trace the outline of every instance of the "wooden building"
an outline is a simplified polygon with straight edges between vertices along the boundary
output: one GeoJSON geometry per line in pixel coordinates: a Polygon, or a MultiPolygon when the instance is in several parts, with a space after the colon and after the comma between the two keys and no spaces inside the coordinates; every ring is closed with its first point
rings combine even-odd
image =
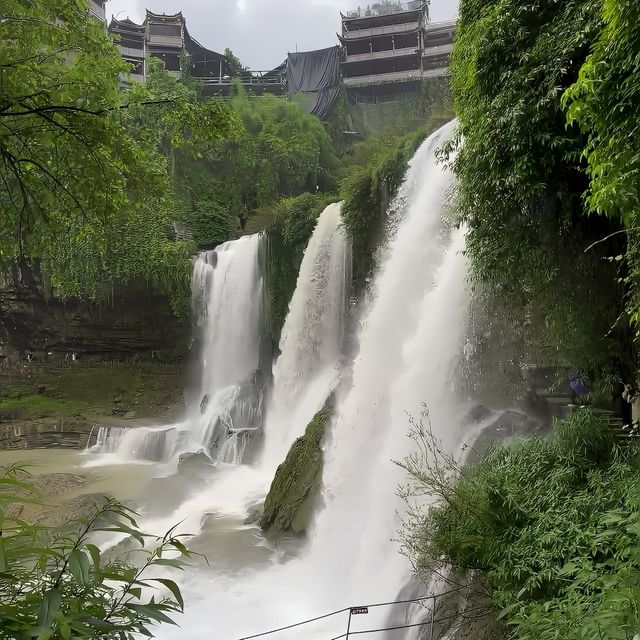
{"type": "Polygon", "coordinates": [[[177,77],[181,76],[181,65],[185,42],[185,22],[181,12],[171,15],[155,14],[147,10],[144,26],[145,30],[146,51],[147,55],[159,58],[164,62],[165,69],[177,77]]]}
{"type": "Polygon", "coordinates": [[[145,29],[145,25],[139,25],[128,19],[118,21],[113,17],[108,27],[110,33],[118,36],[117,43],[120,52],[124,59],[132,65],[132,69],[128,77],[122,76],[120,81],[123,85],[133,82],[144,83],[146,76],[146,62],[145,29]]]}
{"type": "Polygon", "coordinates": [[[89,0],[89,11],[92,16],[100,20],[104,24],[106,24],[106,12],[105,8],[106,0],[89,0]]]}
{"type": "Polygon", "coordinates": [[[338,36],[343,49],[342,76],[350,96],[356,101],[370,102],[391,100],[406,93],[417,92],[420,81],[426,78],[446,75],[452,48],[455,22],[429,24],[428,3],[423,0],[415,0],[411,2],[383,2],[342,15],[342,34],[338,36]]]}

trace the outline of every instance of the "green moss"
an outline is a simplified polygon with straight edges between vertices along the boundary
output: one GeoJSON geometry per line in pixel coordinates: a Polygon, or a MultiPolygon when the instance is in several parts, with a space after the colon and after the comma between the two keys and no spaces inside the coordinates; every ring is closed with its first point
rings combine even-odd
{"type": "Polygon", "coordinates": [[[304,252],[315,227],[317,219],[329,203],[336,202],[338,198],[325,194],[305,193],[297,197],[283,199],[272,213],[272,223],[267,232],[268,256],[266,263],[266,278],[268,291],[269,323],[269,329],[274,345],[278,343],[281,329],[287,315],[289,303],[295,289],[298,275],[304,252]]]}
{"type": "Polygon", "coordinates": [[[96,364],[80,362],[65,366],[31,365],[27,378],[20,378],[4,376],[0,382],[0,418],[5,420],[59,417],[122,414],[133,411],[142,416],[155,414],[180,400],[177,389],[182,389],[182,371],[179,365],[140,363],[96,364]]]}
{"type": "Polygon", "coordinates": [[[400,138],[384,139],[384,142],[372,140],[364,143],[362,147],[353,148],[357,158],[369,152],[373,159],[366,165],[358,168],[342,183],[341,194],[344,203],[342,209],[342,220],[348,236],[352,241],[353,259],[353,280],[357,290],[363,289],[367,277],[373,272],[375,265],[375,252],[384,233],[384,224],[388,207],[403,181],[409,161],[425,138],[434,131],[451,119],[451,114],[444,112],[432,115],[426,124],[419,130],[400,138]]]}
{"type": "Polygon", "coordinates": [[[264,512],[259,525],[270,534],[290,532],[297,534],[303,534],[310,520],[320,484],[323,463],[321,445],[326,426],[332,414],[331,399],[329,399],[322,410],[317,413],[307,427],[304,435],[294,442],[284,462],[278,468],[265,502],[264,512]]]}

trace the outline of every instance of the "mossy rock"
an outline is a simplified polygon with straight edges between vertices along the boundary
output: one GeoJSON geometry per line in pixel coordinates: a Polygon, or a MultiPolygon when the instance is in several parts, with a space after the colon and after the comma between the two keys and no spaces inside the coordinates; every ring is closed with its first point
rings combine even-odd
{"type": "Polygon", "coordinates": [[[323,459],[321,445],[326,426],[332,415],[331,399],[329,399],[321,411],[317,413],[307,427],[304,435],[294,442],[284,462],[278,467],[264,506],[264,512],[260,520],[260,525],[263,530],[271,535],[286,533],[303,534],[308,526],[319,490],[322,473],[323,459]]]}

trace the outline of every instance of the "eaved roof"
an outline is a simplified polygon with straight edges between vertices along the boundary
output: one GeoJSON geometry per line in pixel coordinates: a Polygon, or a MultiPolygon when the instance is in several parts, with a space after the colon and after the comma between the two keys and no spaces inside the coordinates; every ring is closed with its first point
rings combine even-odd
{"type": "Polygon", "coordinates": [[[174,22],[178,21],[182,22],[183,20],[182,11],[175,14],[165,15],[167,14],[156,14],[146,9],[146,17],[147,21],[150,18],[154,20],[170,22],[174,22]]]}
{"type": "Polygon", "coordinates": [[[108,30],[119,27],[130,30],[134,30],[142,32],[145,28],[144,25],[137,24],[128,18],[121,20],[117,20],[116,18],[112,17],[108,27],[108,30]]]}

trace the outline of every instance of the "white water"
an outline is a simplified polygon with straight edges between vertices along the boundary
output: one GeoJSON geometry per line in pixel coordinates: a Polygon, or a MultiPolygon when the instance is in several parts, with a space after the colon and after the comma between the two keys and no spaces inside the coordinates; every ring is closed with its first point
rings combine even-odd
{"type": "Polygon", "coordinates": [[[201,253],[194,266],[192,282],[192,315],[197,320],[196,334],[200,342],[198,368],[199,386],[188,409],[186,419],[177,425],[145,428],[100,427],[89,443],[88,450],[94,454],[103,454],[101,458],[91,461],[89,465],[119,464],[125,461],[132,462],[156,461],[168,463],[167,471],[174,469],[175,458],[183,452],[204,450],[209,454],[214,462],[236,464],[240,461],[246,444],[245,432],[260,427],[262,408],[262,396],[251,380],[258,368],[263,318],[263,283],[258,262],[260,235],[253,235],[223,244],[214,250],[201,253]]]}
{"type": "MultiPolygon", "coordinates": [[[[346,302],[346,276],[349,256],[348,245],[340,225],[340,204],[331,204],[321,213],[304,255],[296,288],[282,332],[280,347],[281,354],[274,366],[272,391],[267,401],[264,450],[254,465],[240,465],[218,469],[215,481],[196,492],[170,516],[149,522],[144,525],[154,531],[166,530],[177,522],[183,522],[182,531],[196,532],[200,530],[204,514],[210,513],[244,519],[249,508],[264,500],[278,465],[282,463],[291,445],[304,431],[311,418],[321,408],[338,381],[346,302]]],[[[230,448],[234,452],[237,445],[232,435],[221,447],[217,462],[227,462],[222,454],[230,448]]]]}
{"type": "Polygon", "coordinates": [[[274,385],[267,414],[266,439],[261,465],[271,474],[282,461],[294,440],[301,435],[314,414],[321,408],[337,381],[344,329],[349,252],[345,236],[340,226],[340,204],[331,204],[321,214],[302,261],[296,288],[282,332],[280,343],[281,354],[274,367],[274,385]]]}
{"type": "MultiPolygon", "coordinates": [[[[404,476],[392,460],[401,460],[410,450],[408,414],[418,415],[423,402],[429,406],[434,433],[449,451],[456,451],[462,441],[450,376],[462,346],[466,311],[464,241],[463,230],[443,231],[443,204],[452,177],[436,163],[434,151],[453,130],[450,124],[429,138],[415,155],[396,201],[397,228],[388,245],[364,309],[358,340],[359,351],[346,381],[337,389],[337,411],[326,443],[321,507],[304,548],[292,559],[272,551],[270,563],[256,565],[239,557],[235,570],[213,567],[194,570],[181,580],[187,607],[178,629],[160,627],[157,637],[202,640],[215,635],[229,640],[289,624],[346,606],[394,600],[409,578],[410,568],[394,541],[404,506],[395,493],[404,476]]],[[[242,540],[256,527],[241,524],[250,507],[264,497],[274,471],[290,446],[339,380],[345,291],[346,246],[339,228],[339,209],[335,205],[324,211],[307,249],[281,341],[282,353],[274,369],[274,389],[268,401],[264,452],[254,465],[225,466],[218,470],[212,482],[194,492],[171,514],[141,522],[145,530],[161,533],[182,520],[181,530],[195,533],[203,528],[203,516],[209,512],[242,540]]],[[[240,328],[219,319],[207,329],[219,333],[205,340],[201,393],[211,395],[206,413],[223,414],[229,400],[220,400],[255,364],[259,345],[253,340],[254,353],[245,350],[230,376],[216,354],[229,347],[240,328]]],[[[271,637],[327,639],[345,632],[345,618],[340,616],[271,637]]],[[[384,608],[353,620],[352,630],[382,626],[391,612],[384,608]]],[[[255,288],[228,288],[230,309],[248,304],[255,288]]],[[[192,406],[187,434],[201,433],[210,427],[192,406]]],[[[226,461],[239,460],[233,436],[223,441],[219,455],[226,461]]],[[[245,556],[264,544],[256,534],[245,545],[245,556]]],[[[246,266],[229,262],[229,270],[247,273],[246,266]]],[[[201,265],[205,278],[194,277],[194,286],[207,281],[208,271],[201,265]]],[[[224,286],[216,290],[221,301],[225,293],[224,286]]],[[[200,290],[210,291],[210,282],[200,290]]]]}
{"type": "Polygon", "coordinates": [[[194,412],[199,412],[199,403],[203,396],[237,384],[258,368],[262,318],[262,280],[258,263],[260,235],[244,236],[238,240],[226,243],[212,251],[201,254],[194,267],[192,286],[193,296],[193,317],[197,319],[202,338],[201,357],[200,393],[194,412]]]}
{"type": "MultiPolygon", "coordinates": [[[[365,308],[350,385],[338,391],[336,416],[326,445],[322,493],[323,502],[304,549],[297,557],[284,561],[276,554],[271,565],[231,572],[202,572],[191,576],[184,586],[188,607],[179,630],[162,629],[161,637],[204,639],[212,633],[232,639],[278,627],[354,604],[394,600],[410,576],[409,562],[398,553],[398,544],[392,541],[399,526],[404,503],[395,495],[404,473],[392,461],[402,459],[410,450],[408,413],[418,415],[423,402],[429,406],[434,432],[448,450],[457,451],[461,436],[450,377],[462,347],[466,310],[464,235],[462,230],[442,231],[443,200],[452,177],[435,162],[434,150],[451,133],[451,124],[425,142],[413,160],[397,201],[404,204],[395,234],[386,251],[365,308]]],[[[238,468],[232,482],[216,483],[174,515],[184,517],[214,503],[216,510],[224,505],[236,517],[242,517],[241,503],[229,504],[229,492],[238,500],[244,493],[245,507],[257,498],[255,476],[267,477],[266,468],[281,460],[293,438],[303,430],[306,423],[297,419],[296,412],[301,406],[311,416],[336,378],[319,374],[327,368],[301,348],[283,354],[277,368],[272,414],[267,420],[265,455],[255,468],[238,468]],[[307,363],[296,376],[297,362],[307,363]],[[280,399],[295,399],[293,406],[280,399]]],[[[345,632],[344,615],[273,636],[277,638],[328,638],[345,632]]],[[[293,300],[282,344],[303,344],[308,317],[293,300]]],[[[352,630],[381,626],[391,612],[382,608],[353,621],[352,630]]],[[[309,286],[308,273],[303,265],[297,291],[309,286]]]]}

